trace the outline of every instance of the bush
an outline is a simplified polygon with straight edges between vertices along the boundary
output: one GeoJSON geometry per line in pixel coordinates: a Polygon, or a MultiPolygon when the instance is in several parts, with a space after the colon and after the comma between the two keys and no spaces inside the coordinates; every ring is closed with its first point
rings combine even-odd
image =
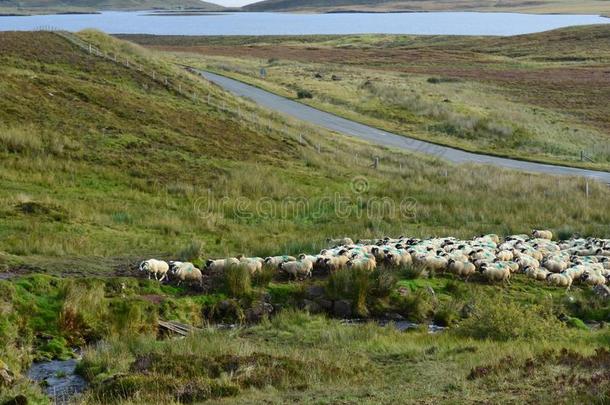
{"type": "Polygon", "coordinates": [[[415,279],[421,277],[425,270],[425,266],[412,264],[410,265],[404,266],[399,269],[399,274],[402,278],[407,279],[415,279]]]}
{"type": "Polygon", "coordinates": [[[179,252],[178,251],[177,257],[178,255],[180,261],[185,261],[194,262],[199,260],[202,254],[203,250],[203,244],[199,241],[193,240],[179,252]]]}
{"type": "Polygon", "coordinates": [[[305,99],[305,98],[309,99],[313,98],[313,96],[311,92],[307,90],[306,90],[301,89],[297,91],[297,98],[300,99],[305,99]]]}
{"type": "Polygon", "coordinates": [[[255,286],[264,287],[268,287],[270,283],[273,279],[276,273],[275,269],[271,267],[267,266],[263,266],[262,271],[256,274],[252,277],[252,281],[255,286]]]}
{"type": "Polygon", "coordinates": [[[469,318],[463,321],[459,327],[454,329],[454,333],[463,336],[478,339],[490,339],[500,341],[506,341],[518,339],[543,339],[556,336],[565,330],[564,326],[550,311],[546,306],[540,305],[525,306],[507,299],[496,299],[486,298],[476,303],[473,313],[469,318]]]}
{"type": "Polygon", "coordinates": [[[225,273],[225,286],[229,295],[235,297],[240,297],[247,296],[251,293],[252,287],[251,280],[251,276],[249,270],[241,266],[231,266],[225,273]]]}
{"type": "Polygon", "coordinates": [[[411,293],[406,296],[391,296],[392,304],[400,313],[408,319],[414,322],[422,322],[428,319],[432,313],[433,309],[433,304],[431,295],[427,291],[419,289],[418,291],[411,293]]]}

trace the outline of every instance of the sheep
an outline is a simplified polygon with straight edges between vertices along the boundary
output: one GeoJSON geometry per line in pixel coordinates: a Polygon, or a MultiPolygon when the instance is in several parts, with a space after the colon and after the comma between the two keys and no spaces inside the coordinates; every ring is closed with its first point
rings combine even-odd
{"type": "Polygon", "coordinates": [[[205,264],[205,269],[209,271],[217,271],[222,272],[228,270],[232,266],[237,265],[241,262],[236,258],[226,258],[228,259],[207,260],[205,264]]]}
{"type": "Polygon", "coordinates": [[[496,258],[497,258],[502,261],[509,261],[513,259],[513,255],[512,251],[508,250],[502,250],[496,253],[496,258]]]}
{"type": "Polygon", "coordinates": [[[140,271],[144,271],[148,273],[148,279],[151,279],[151,274],[153,274],[156,280],[161,282],[167,278],[169,269],[169,264],[164,261],[153,259],[148,260],[144,261],[140,264],[139,269],[140,271]],[[161,278],[159,279],[159,275],[161,278]]]}
{"type": "Polygon", "coordinates": [[[338,239],[334,239],[328,238],[326,241],[329,245],[334,246],[347,246],[354,245],[353,239],[346,237],[338,239]]]}
{"type": "Polygon", "coordinates": [[[452,259],[449,259],[447,267],[448,271],[458,276],[464,277],[467,281],[470,276],[476,272],[476,268],[474,264],[468,261],[464,261],[452,259]]]}
{"type": "Polygon", "coordinates": [[[286,272],[290,276],[294,277],[295,281],[299,276],[312,277],[313,264],[310,260],[306,260],[298,261],[289,261],[283,262],[279,264],[279,270],[286,272]]]}
{"type": "Polygon", "coordinates": [[[564,273],[549,273],[547,276],[547,283],[554,286],[561,287],[566,287],[566,291],[570,289],[573,281],[572,277],[568,274],[564,273]]]}
{"type": "Polygon", "coordinates": [[[178,287],[183,281],[194,282],[198,282],[200,286],[203,286],[203,276],[201,270],[196,267],[190,262],[172,262],[172,273],[178,280],[178,287]]]}
{"type": "Polygon", "coordinates": [[[482,275],[490,282],[499,281],[506,282],[510,282],[511,272],[509,266],[503,266],[499,263],[484,263],[479,270],[482,275]]]}
{"type": "Polygon", "coordinates": [[[547,230],[533,230],[532,232],[532,236],[535,238],[550,240],[552,240],[553,235],[551,231],[547,230]]]}
{"type": "Polygon", "coordinates": [[[531,267],[527,266],[524,270],[524,274],[536,280],[542,281],[546,280],[547,276],[551,273],[548,270],[539,268],[531,267]]]}
{"type": "Polygon", "coordinates": [[[245,269],[251,274],[249,275],[254,275],[262,272],[262,261],[257,258],[241,258],[238,264],[233,265],[241,269],[245,269]]]}
{"type": "Polygon", "coordinates": [[[264,264],[273,268],[279,268],[280,264],[285,262],[292,261],[296,261],[296,257],[290,256],[285,255],[283,256],[274,256],[266,257],[264,260],[264,264]]]}
{"type": "Polygon", "coordinates": [[[594,286],[607,284],[606,283],[606,278],[600,273],[596,271],[588,270],[582,274],[581,278],[582,282],[590,286],[594,286]]]}
{"type": "Polygon", "coordinates": [[[556,273],[560,273],[567,269],[568,265],[567,263],[557,258],[553,257],[543,260],[542,265],[544,267],[551,272],[556,273]]]}
{"type": "Polygon", "coordinates": [[[376,261],[373,255],[368,257],[359,259],[352,259],[347,262],[346,265],[347,268],[352,270],[361,271],[373,272],[376,268],[376,261]]]}
{"type": "Polygon", "coordinates": [[[384,259],[387,264],[391,266],[397,267],[406,266],[412,264],[412,259],[410,254],[405,250],[398,250],[394,251],[390,251],[385,255],[384,259]]]}

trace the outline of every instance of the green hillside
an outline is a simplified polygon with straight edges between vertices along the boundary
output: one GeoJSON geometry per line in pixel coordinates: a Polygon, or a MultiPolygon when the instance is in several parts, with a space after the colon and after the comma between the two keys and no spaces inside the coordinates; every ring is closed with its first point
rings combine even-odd
{"type": "Polygon", "coordinates": [[[568,292],[516,274],[510,285],[490,284],[474,277],[467,282],[415,268],[372,272],[342,272],[294,282],[270,268],[251,278],[249,272],[206,272],[204,288],[149,280],[136,270],[139,260],[152,257],[190,260],[199,266],[209,257],[312,252],[321,249],[327,237],[367,238],[390,235],[471,237],[483,233],[514,234],[545,227],[563,239],[574,233],[610,237],[610,188],[593,182],[520,173],[472,165],[452,166],[439,159],[380,148],[293,122],[237,99],[171,63],[167,57],[91,30],[77,36],[95,45],[102,57],[53,32],[2,32],[0,41],[0,403],[55,403],[25,373],[32,361],[77,357],[74,348],[83,349],[77,370],[90,384],[78,404],[198,403],[217,400],[226,403],[350,403],[479,402],[552,403],[560,389],[567,403],[603,402],[610,391],[606,373],[609,363],[608,303],[586,286],[576,285],[568,292]],[[375,324],[347,325],[322,315],[310,315],[304,298],[320,293],[365,316],[402,318],[421,323],[410,333],[375,324]],[[184,322],[200,329],[179,340],[159,333],[158,319],[184,322]],[[428,333],[427,322],[459,326],[437,334],[428,333]],[[231,324],[249,322],[251,327],[213,328],[208,322],[231,324]],[[275,311],[270,319],[259,309],[271,306],[275,311]],[[598,322],[599,329],[589,329],[582,321],[598,322]],[[381,158],[378,169],[371,168],[372,156],[381,158]]]}
{"type": "Polygon", "coordinates": [[[159,9],[163,10],[186,9],[195,9],[203,11],[219,11],[223,9],[221,6],[208,2],[196,0],[0,0],[0,13],[30,14],[47,13],[76,12],[88,12],[108,10],[148,10],[159,9]]]}
{"type": "Polygon", "coordinates": [[[537,1],[519,0],[504,0],[500,1],[492,0],[265,0],[245,6],[244,9],[248,11],[301,11],[324,12],[359,11],[383,12],[418,11],[492,11],[538,13],[610,14],[610,7],[607,0],[541,0],[537,1]]]}

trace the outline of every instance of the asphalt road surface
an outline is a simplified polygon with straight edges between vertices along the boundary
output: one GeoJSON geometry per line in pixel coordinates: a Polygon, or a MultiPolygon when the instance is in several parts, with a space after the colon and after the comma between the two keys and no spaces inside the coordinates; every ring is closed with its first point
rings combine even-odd
{"type": "Polygon", "coordinates": [[[524,161],[487,155],[468,152],[446,146],[442,146],[391,133],[337,116],[288,99],[233,79],[205,71],[199,71],[203,77],[238,96],[248,98],[252,100],[259,105],[327,129],[333,131],[356,137],[377,144],[436,156],[458,164],[467,162],[471,163],[484,164],[524,171],[557,175],[582,176],[601,181],[610,184],[610,172],[605,172],[524,161]]]}

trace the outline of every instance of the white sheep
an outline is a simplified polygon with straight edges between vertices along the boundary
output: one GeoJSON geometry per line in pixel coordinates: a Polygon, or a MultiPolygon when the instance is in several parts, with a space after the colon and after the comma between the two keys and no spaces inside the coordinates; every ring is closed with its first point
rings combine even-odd
{"type": "Polygon", "coordinates": [[[196,267],[190,262],[172,262],[172,267],[171,272],[178,280],[177,286],[184,282],[197,282],[201,286],[203,286],[203,276],[201,270],[196,267]]]}
{"type": "Polygon", "coordinates": [[[373,272],[376,268],[376,261],[375,257],[371,255],[371,256],[365,258],[353,259],[349,260],[346,265],[348,269],[359,271],[373,272]]]}
{"type": "Polygon", "coordinates": [[[551,231],[547,230],[533,230],[532,232],[532,236],[535,238],[550,240],[552,240],[553,235],[551,231]]]}
{"type": "Polygon", "coordinates": [[[553,285],[559,287],[566,287],[566,290],[569,290],[571,286],[573,281],[572,277],[568,274],[564,273],[549,273],[547,277],[547,281],[549,285],[553,285]]]}
{"type": "Polygon", "coordinates": [[[205,264],[205,269],[209,271],[215,271],[222,272],[228,270],[232,266],[238,265],[240,263],[239,259],[235,258],[225,258],[227,259],[207,260],[205,264]]]}
{"type": "Polygon", "coordinates": [[[169,264],[164,261],[153,259],[148,260],[144,261],[140,264],[139,269],[140,271],[144,271],[148,273],[148,279],[151,279],[151,274],[155,276],[155,280],[162,281],[167,278],[169,269],[169,264]],[[159,275],[161,278],[159,279],[159,275]]]}
{"type": "Polygon", "coordinates": [[[333,239],[329,238],[325,241],[331,246],[349,246],[354,245],[353,239],[346,237],[338,239],[333,239]]]}
{"type": "Polygon", "coordinates": [[[447,270],[451,273],[458,276],[463,277],[467,280],[470,276],[476,272],[476,268],[474,264],[468,261],[458,260],[451,258],[448,262],[447,266],[447,270]]]}
{"type": "Polygon", "coordinates": [[[290,276],[291,276],[296,280],[300,276],[308,277],[312,277],[313,263],[309,260],[304,260],[300,261],[289,261],[283,262],[279,264],[279,269],[286,272],[290,276]]]}
{"type": "Polygon", "coordinates": [[[590,286],[602,285],[606,284],[606,278],[600,273],[596,271],[592,270],[588,270],[584,272],[584,273],[581,277],[582,282],[590,286]]]}
{"type": "Polygon", "coordinates": [[[266,257],[264,260],[264,265],[274,268],[279,268],[280,264],[285,262],[292,261],[296,261],[296,257],[290,256],[285,255],[283,256],[274,256],[266,257]]]}
{"type": "Polygon", "coordinates": [[[501,263],[484,263],[479,270],[484,277],[491,282],[499,281],[504,282],[510,282],[511,272],[510,268],[507,266],[505,266],[501,263]]]}

